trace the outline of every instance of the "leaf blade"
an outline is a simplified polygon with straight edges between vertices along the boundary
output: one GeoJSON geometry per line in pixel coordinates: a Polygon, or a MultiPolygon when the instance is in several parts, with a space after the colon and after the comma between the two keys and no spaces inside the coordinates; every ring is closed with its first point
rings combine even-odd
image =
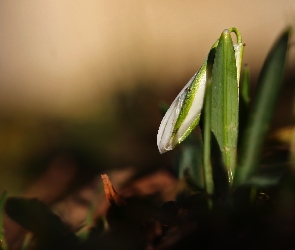
{"type": "Polygon", "coordinates": [[[232,178],[236,163],[237,140],[238,124],[238,86],[237,71],[234,47],[229,31],[225,30],[220,37],[218,46],[216,52],[212,75],[212,91],[211,120],[212,120],[211,127],[213,133],[217,141],[223,156],[224,163],[227,169],[229,182],[232,182],[232,178]]]}
{"type": "Polygon", "coordinates": [[[288,43],[290,35],[290,29],[287,29],[280,37],[269,52],[264,64],[258,81],[256,93],[253,103],[253,109],[249,118],[248,125],[246,129],[242,143],[241,157],[237,173],[235,177],[235,185],[241,185],[254,175],[258,168],[259,158],[259,154],[272,117],[274,112],[273,111],[278,97],[278,93],[280,89],[281,81],[283,76],[288,47],[288,43]]]}

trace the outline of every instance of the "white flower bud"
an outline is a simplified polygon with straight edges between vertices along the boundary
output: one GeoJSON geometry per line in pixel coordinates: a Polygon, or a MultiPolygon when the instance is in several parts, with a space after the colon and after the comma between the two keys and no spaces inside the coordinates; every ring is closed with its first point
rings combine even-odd
{"type": "Polygon", "coordinates": [[[198,124],[203,103],[204,96],[205,92],[206,76],[206,72],[207,60],[206,60],[199,71],[196,73],[184,87],[173,102],[163,118],[158,131],[157,138],[157,143],[160,153],[164,153],[168,151],[173,149],[176,145],[182,142],[196,125],[198,124]]]}

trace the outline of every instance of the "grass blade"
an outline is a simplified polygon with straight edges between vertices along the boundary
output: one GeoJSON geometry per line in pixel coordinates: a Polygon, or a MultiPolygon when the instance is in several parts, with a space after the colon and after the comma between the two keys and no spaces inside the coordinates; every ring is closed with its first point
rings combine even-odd
{"type": "Polygon", "coordinates": [[[248,106],[250,101],[250,74],[249,67],[247,64],[244,68],[243,77],[241,82],[240,91],[240,102],[242,102],[246,105],[244,106],[248,106]]]}
{"type": "Polygon", "coordinates": [[[259,156],[264,139],[266,134],[274,112],[274,108],[277,100],[284,71],[284,66],[285,64],[290,34],[290,30],[286,30],[279,38],[269,53],[266,59],[261,72],[257,86],[256,94],[253,103],[253,107],[246,130],[243,137],[242,143],[240,163],[235,178],[235,185],[240,185],[248,181],[257,171],[259,160],[259,156]]]}
{"type": "Polygon", "coordinates": [[[241,142],[240,140],[245,131],[249,115],[250,92],[250,74],[249,67],[246,65],[244,68],[242,80],[240,85],[239,102],[239,129],[238,144],[239,149],[240,147],[241,142]]]}
{"type": "Polygon", "coordinates": [[[224,163],[227,169],[228,177],[228,181],[232,183],[232,178],[236,163],[237,140],[238,130],[238,88],[237,71],[235,53],[231,36],[229,31],[225,30],[221,35],[217,49],[214,62],[212,76],[212,93],[211,116],[211,128],[221,150],[224,163]]]}

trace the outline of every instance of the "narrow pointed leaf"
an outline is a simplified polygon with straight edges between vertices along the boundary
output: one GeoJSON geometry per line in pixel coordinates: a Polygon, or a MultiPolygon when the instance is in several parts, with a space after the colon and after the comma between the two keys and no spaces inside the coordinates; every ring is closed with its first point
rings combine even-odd
{"type": "Polygon", "coordinates": [[[239,107],[239,130],[238,147],[240,147],[241,142],[241,138],[242,138],[246,128],[247,122],[249,115],[250,92],[250,75],[249,68],[250,67],[246,66],[244,68],[243,75],[240,86],[240,90],[239,107]]]}
{"type": "Polygon", "coordinates": [[[227,169],[229,182],[231,182],[236,162],[237,141],[238,129],[238,108],[239,104],[238,95],[238,81],[236,61],[234,47],[229,30],[225,30],[220,37],[216,52],[212,76],[212,93],[211,116],[211,125],[212,131],[217,141],[222,153],[224,163],[227,169]]]}
{"type": "Polygon", "coordinates": [[[264,63],[257,86],[256,94],[253,103],[253,108],[242,142],[241,158],[235,179],[235,185],[240,185],[247,182],[257,171],[260,157],[261,148],[265,137],[274,112],[275,105],[277,101],[283,75],[284,71],[284,67],[286,59],[289,39],[290,35],[290,30],[286,30],[279,38],[269,53],[264,63]]]}
{"type": "MultiPolygon", "coordinates": [[[[204,167],[204,172],[205,186],[207,194],[212,195],[214,191],[213,173],[212,169],[211,158],[211,113],[212,79],[212,71],[216,50],[215,48],[210,51],[208,58],[207,67],[207,82],[205,98],[204,111],[204,127],[203,129],[204,147],[203,161],[204,167]]],[[[209,207],[210,205],[210,200],[209,202],[209,207]]]]}
{"type": "Polygon", "coordinates": [[[248,106],[248,105],[250,101],[250,75],[249,66],[246,65],[244,69],[243,76],[240,89],[240,97],[241,101],[246,105],[244,106],[248,106]]]}

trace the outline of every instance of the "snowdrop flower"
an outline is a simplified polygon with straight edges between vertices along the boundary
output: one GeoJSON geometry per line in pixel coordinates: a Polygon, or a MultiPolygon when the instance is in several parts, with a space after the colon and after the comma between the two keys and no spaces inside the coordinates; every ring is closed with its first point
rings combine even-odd
{"type": "MultiPolygon", "coordinates": [[[[157,136],[157,143],[159,151],[161,154],[173,149],[184,140],[199,123],[206,87],[206,73],[208,56],[200,69],[190,80],[184,87],[173,102],[163,118],[160,125],[157,136]]],[[[243,44],[239,42],[238,44],[234,45],[238,79],[239,80],[243,50],[243,44]]],[[[217,47],[219,40],[217,40],[210,49],[212,49],[217,47]]]]}
{"type": "Polygon", "coordinates": [[[207,59],[200,69],[190,80],[184,87],[173,102],[170,107],[167,111],[160,125],[157,136],[157,142],[159,150],[161,154],[173,149],[177,144],[181,143],[198,123],[199,122],[205,91],[206,77],[206,73],[207,59]]]}

